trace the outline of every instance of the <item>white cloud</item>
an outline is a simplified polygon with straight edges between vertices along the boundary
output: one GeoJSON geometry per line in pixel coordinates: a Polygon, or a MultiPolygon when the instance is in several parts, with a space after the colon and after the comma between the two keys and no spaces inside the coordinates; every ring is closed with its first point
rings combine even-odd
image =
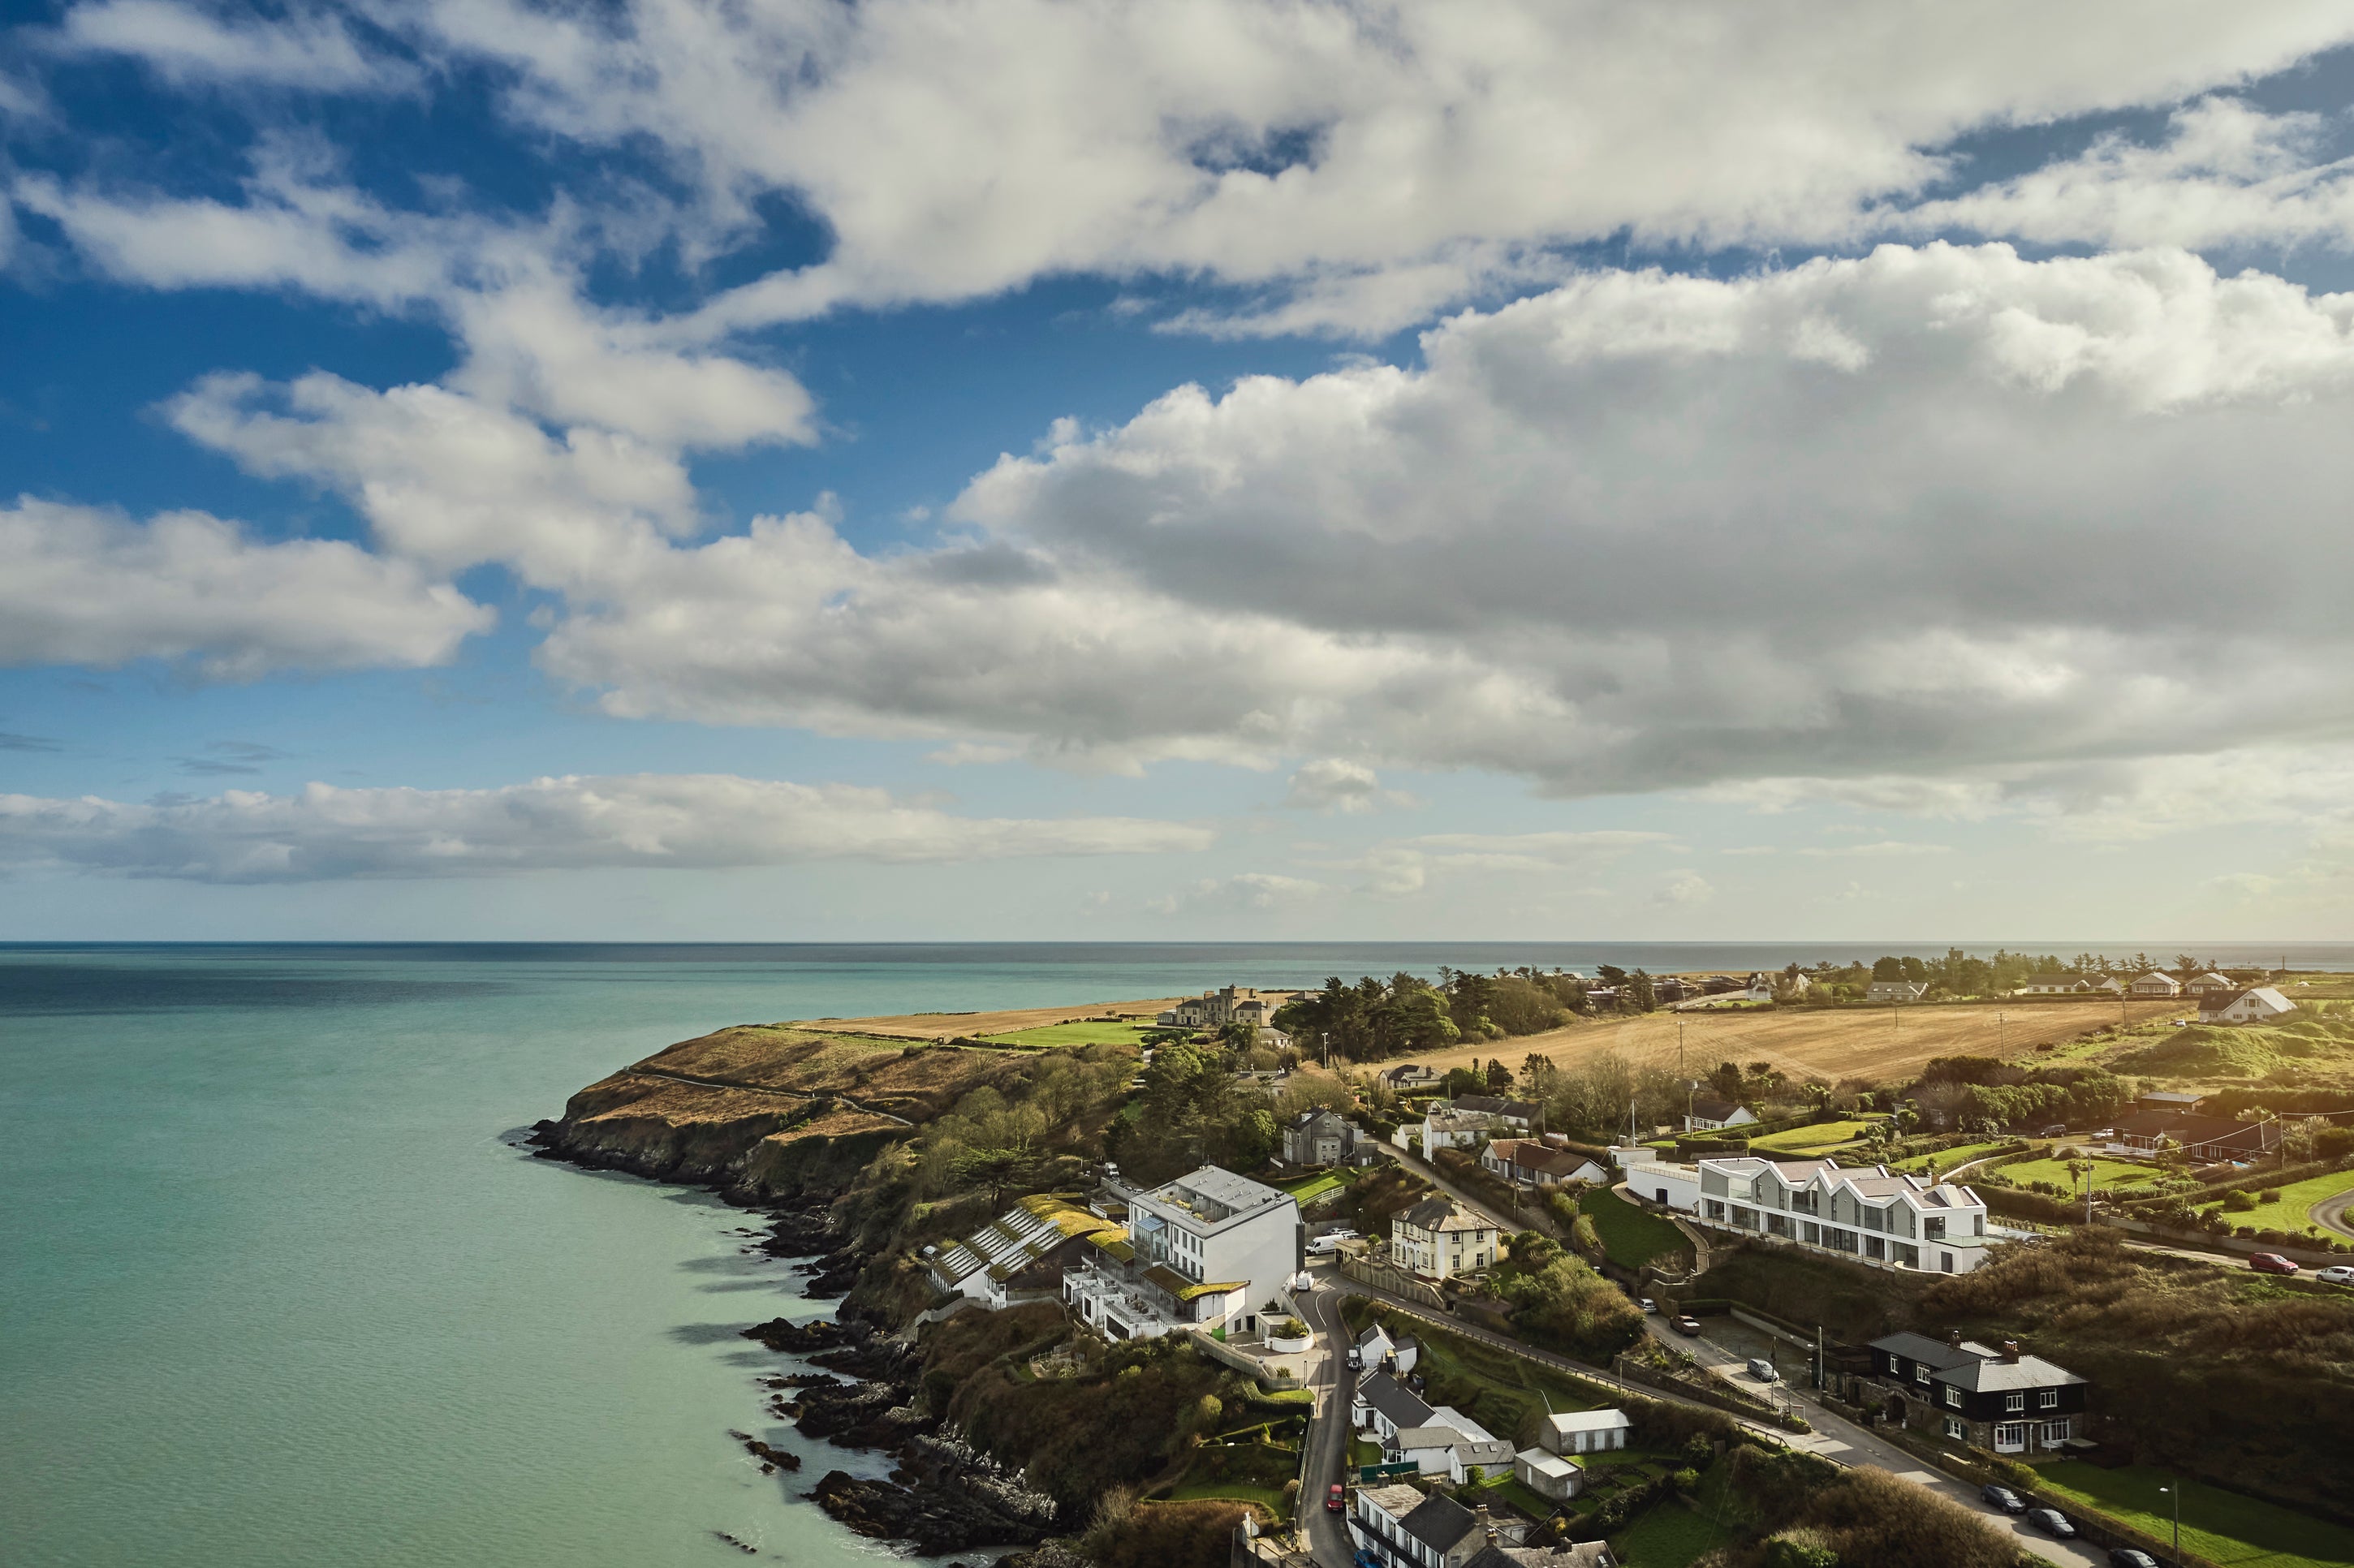
{"type": "Polygon", "coordinates": [[[1335,868],[1364,876],[1363,892],[1379,898],[1402,898],[1421,892],[1433,876],[1553,874],[1587,869],[1617,860],[1632,852],[1671,842],[1667,834],[1639,830],[1545,831],[1521,834],[1445,833],[1382,841],[1359,857],[1333,863],[1335,868]]]}
{"type": "Polygon", "coordinates": [[[195,511],[166,513],[143,524],[101,510],[25,498],[0,515],[0,664],[73,663],[111,667],[146,658],[186,662],[216,679],[250,679],[272,671],[432,665],[450,659],[463,638],[492,627],[495,614],[403,560],[379,557],[341,541],[255,542],[232,524],[195,511]]]}
{"type": "Polygon", "coordinates": [[[0,795],[0,864],[65,867],[97,874],[223,883],[276,883],[363,877],[458,877],[598,867],[716,869],[841,859],[906,864],[1042,856],[1200,852],[1212,841],[1207,829],[1128,818],[979,819],[903,801],[880,789],[759,780],[724,775],[637,775],[605,778],[564,777],[488,789],[341,789],[316,782],[288,797],[234,790],[211,799],[141,803],[0,795]]]}
{"type": "Polygon", "coordinates": [[[206,8],[163,0],[98,0],[73,6],[54,38],[55,47],[69,51],[123,55],[138,58],[172,82],[240,86],[272,85],[337,93],[401,90],[419,79],[413,67],[363,49],[343,18],[299,7],[283,16],[232,21],[206,8]]]}
{"type": "Polygon", "coordinates": [[[1386,806],[1410,806],[1418,802],[1410,793],[1384,789],[1374,769],[1342,758],[1319,758],[1305,763],[1291,776],[1284,802],[1287,807],[1326,812],[1356,814],[1375,811],[1386,806]]]}
{"type": "Polygon", "coordinates": [[[1812,857],[1831,858],[1868,857],[1872,858],[1905,857],[1953,853],[1952,846],[1944,844],[1888,840],[1869,842],[1829,847],[1811,846],[1799,849],[1794,853],[1812,857]]]}
{"type": "Polygon", "coordinates": [[[1203,879],[1180,889],[1145,900],[1146,910],[1166,916],[1206,911],[1227,913],[1259,911],[1313,903],[1326,895],[1331,889],[1315,881],[1264,873],[1246,873],[1229,877],[1203,879]]]}
{"type": "Polygon", "coordinates": [[[1680,906],[1693,906],[1712,902],[1716,893],[1714,886],[1697,872],[1688,867],[1671,872],[1657,895],[1656,901],[1660,904],[1680,906]]]}

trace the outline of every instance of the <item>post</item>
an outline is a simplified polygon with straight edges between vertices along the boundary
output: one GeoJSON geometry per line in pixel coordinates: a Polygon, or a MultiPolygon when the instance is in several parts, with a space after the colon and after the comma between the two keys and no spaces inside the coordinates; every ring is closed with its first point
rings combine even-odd
{"type": "Polygon", "coordinates": [[[1815,1358],[1815,1374],[1814,1386],[1819,1393],[1824,1391],[1826,1384],[1825,1374],[1823,1336],[1822,1326],[1819,1323],[1816,1337],[1815,1358]]]}

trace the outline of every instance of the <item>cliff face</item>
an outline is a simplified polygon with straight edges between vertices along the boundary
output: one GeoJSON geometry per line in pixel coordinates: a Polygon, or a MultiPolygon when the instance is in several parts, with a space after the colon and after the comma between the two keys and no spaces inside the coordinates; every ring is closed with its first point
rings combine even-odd
{"type": "Polygon", "coordinates": [[[1015,1058],[1007,1054],[844,1036],[780,1025],[732,1028],[669,1047],[575,1094],[558,1120],[540,1124],[539,1143],[551,1156],[648,1177],[714,1185],[748,1202],[781,1200],[843,1186],[888,1143],[915,1136],[918,1124],[953,1105],[963,1094],[1005,1072],[1015,1058]]]}

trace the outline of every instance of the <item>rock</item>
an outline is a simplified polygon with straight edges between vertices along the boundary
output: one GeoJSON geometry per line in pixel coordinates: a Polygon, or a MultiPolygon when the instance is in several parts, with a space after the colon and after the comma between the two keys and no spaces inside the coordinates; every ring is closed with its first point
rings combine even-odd
{"type": "Polygon", "coordinates": [[[758,1340],[769,1350],[782,1353],[808,1353],[838,1347],[847,1343],[847,1335],[840,1323],[822,1319],[801,1324],[781,1317],[741,1330],[743,1337],[758,1340]]]}
{"type": "Polygon", "coordinates": [[[764,1461],[764,1474],[769,1467],[797,1472],[801,1467],[801,1457],[774,1447],[761,1440],[741,1432],[731,1430],[729,1435],[742,1444],[749,1454],[764,1461]]]}
{"type": "Polygon", "coordinates": [[[908,1540],[919,1555],[936,1555],[985,1546],[1032,1545],[1044,1533],[1036,1521],[1014,1516],[956,1483],[954,1478],[927,1478],[911,1488],[830,1471],[809,1494],[829,1515],[855,1532],[875,1539],[908,1540]]]}

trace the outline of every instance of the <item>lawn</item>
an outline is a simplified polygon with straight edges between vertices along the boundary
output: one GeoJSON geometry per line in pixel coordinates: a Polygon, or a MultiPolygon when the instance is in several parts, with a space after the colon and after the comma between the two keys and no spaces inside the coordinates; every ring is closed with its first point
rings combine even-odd
{"type": "Polygon", "coordinates": [[[1860,1139],[1870,1123],[1861,1120],[1842,1120],[1806,1125],[1766,1134],[1750,1140],[1751,1150],[1806,1155],[1841,1146],[1860,1139]]]}
{"type": "Polygon", "coordinates": [[[1274,1183],[1277,1188],[1291,1196],[1303,1205],[1317,1197],[1346,1185],[1346,1178],[1337,1171],[1325,1171],[1274,1183]]]}
{"type": "Polygon", "coordinates": [[[1610,1260],[1628,1269],[1638,1269],[1657,1256],[1689,1248],[1684,1236],[1669,1220],[1631,1204],[1607,1189],[1590,1192],[1580,1201],[1580,1212],[1591,1218],[1610,1260]]]}
{"type": "MultiPolygon", "coordinates": [[[[2224,1217],[2233,1224],[2248,1224],[2259,1229],[2274,1229],[2296,1234],[2311,1226],[2311,1207],[2317,1202],[2354,1188],[2354,1171],[2327,1173],[2281,1189],[2278,1202],[2259,1204],[2253,1210],[2225,1213],[2224,1217]]],[[[2263,1190],[2263,1177],[2254,1174],[2245,1183],[2252,1192],[2263,1190]]]]}
{"type": "MultiPolygon", "coordinates": [[[[2182,1546],[2223,1565],[2257,1564],[2264,1568],[2344,1568],[2354,1563],[2354,1531],[2193,1480],[2182,1484],[2182,1546]]],[[[2164,1542],[2172,1539],[2172,1499],[2158,1491],[2177,1479],[2168,1472],[2137,1465],[2105,1470],[2078,1461],[2060,1461],[2039,1466],[2045,1489],[2115,1517],[2164,1542]]]]}
{"type": "Polygon", "coordinates": [[[1141,1035],[1154,1025],[1112,1021],[1089,1020],[1045,1025],[984,1036],[988,1044],[1032,1048],[1066,1047],[1099,1044],[1108,1044],[1141,1047],[1141,1035]]]}
{"type": "Polygon", "coordinates": [[[2006,1146],[1999,1140],[1960,1146],[1934,1153],[1890,1163],[1892,1171],[1917,1174],[1924,1172],[1928,1164],[1934,1162],[1941,1172],[1948,1172],[1959,1165],[1996,1151],[2006,1146]]]}
{"type": "Polygon", "coordinates": [[[1224,1481],[1181,1484],[1167,1494],[1167,1501],[1229,1500],[1257,1503],[1267,1510],[1278,1521],[1288,1520],[1288,1515],[1281,1489],[1246,1482],[1224,1481]]]}
{"type": "Polygon", "coordinates": [[[1491,1478],[1479,1489],[1463,1489],[1458,1491],[1458,1499],[1471,1507],[1483,1499],[1500,1500],[1540,1522],[1548,1518],[1563,1505],[1544,1499],[1528,1489],[1508,1473],[1500,1478],[1491,1478]]]}
{"type": "MultiPolygon", "coordinates": [[[[1996,1168],[2001,1181],[2022,1189],[2037,1180],[2048,1182],[2063,1191],[2081,1191],[2063,1161],[2048,1158],[2017,1161],[1996,1168]]],[[[2154,1166],[2098,1157],[2092,1158],[2094,1187],[2124,1186],[2152,1181],[2163,1173],[2154,1166]]]]}
{"type": "Polygon", "coordinates": [[[1731,1533],[1702,1514],[1670,1499],[1657,1504],[1617,1538],[1612,1546],[1624,1568],[1684,1568],[1701,1555],[1733,1540],[1731,1533]]]}

